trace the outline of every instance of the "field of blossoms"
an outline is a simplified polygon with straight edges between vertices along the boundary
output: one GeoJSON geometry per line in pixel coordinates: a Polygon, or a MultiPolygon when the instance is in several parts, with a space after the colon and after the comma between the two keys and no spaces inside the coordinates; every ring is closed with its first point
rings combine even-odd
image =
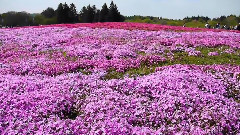
{"type": "Polygon", "coordinates": [[[47,134],[58,135],[77,135],[81,134],[98,135],[142,135],[185,134],[198,135],[202,134],[233,135],[240,134],[240,31],[211,30],[207,29],[178,27],[149,24],[127,23],[94,23],[92,24],[66,24],[32,27],[25,27],[6,29],[0,29],[0,134],[7,135],[47,134]]]}

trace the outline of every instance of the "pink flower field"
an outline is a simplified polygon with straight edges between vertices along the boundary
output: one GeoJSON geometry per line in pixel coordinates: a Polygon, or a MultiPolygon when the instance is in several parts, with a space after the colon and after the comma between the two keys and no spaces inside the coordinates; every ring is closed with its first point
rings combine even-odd
{"type": "Polygon", "coordinates": [[[7,135],[26,135],[31,134],[58,135],[141,135],[185,134],[198,135],[202,134],[233,135],[240,134],[240,31],[231,31],[210,29],[194,28],[135,23],[87,23],[85,24],[63,24],[32,27],[25,27],[6,29],[0,29],[0,134],[7,135]]]}

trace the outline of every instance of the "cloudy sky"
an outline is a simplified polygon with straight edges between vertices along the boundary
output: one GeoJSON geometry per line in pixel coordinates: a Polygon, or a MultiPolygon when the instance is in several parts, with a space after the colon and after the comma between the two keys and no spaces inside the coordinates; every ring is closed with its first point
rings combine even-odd
{"type": "MultiPolygon", "coordinates": [[[[135,15],[152,16],[168,18],[175,19],[181,19],[187,16],[198,16],[196,15],[205,16],[209,16],[210,18],[217,17],[224,15],[229,15],[231,14],[240,15],[240,0],[113,0],[118,6],[120,12],[124,15],[135,15]]],[[[74,2],[79,12],[82,7],[89,4],[94,5],[98,8],[102,8],[101,7],[105,2],[109,5],[112,0],[0,0],[0,13],[11,11],[26,11],[30,13],[39,13],[48,7],[53,7],[55,10],[60,2],[66,2],[69,4],[74,2]]]]}

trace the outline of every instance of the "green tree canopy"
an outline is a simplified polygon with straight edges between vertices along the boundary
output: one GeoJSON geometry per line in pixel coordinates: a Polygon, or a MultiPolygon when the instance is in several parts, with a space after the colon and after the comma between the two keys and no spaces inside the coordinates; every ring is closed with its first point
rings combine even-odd
{"type": "Polygon", "coordinates": [[[2,15],[3,23],[2,23],[3,25],[15,27],[16,26],[23,26],[32,25],[33,23],[33,19],[30,15],[29,13],[25,12],[19,12],[9,11],[11,12],[3,13],[2,15]]]}
{"type": "Polygon", "coordinates": [[[41,13],[41,14],[47,18],[51,18],[55,16],[55,10],[53,8],[49,7],[48,8],[41,13]]]}

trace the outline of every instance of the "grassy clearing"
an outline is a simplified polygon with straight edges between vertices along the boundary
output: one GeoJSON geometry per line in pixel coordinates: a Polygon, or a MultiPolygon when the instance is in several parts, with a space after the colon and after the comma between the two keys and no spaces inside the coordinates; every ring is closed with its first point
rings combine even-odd
{"type": "MultiPolygon", "coordinates": [[[[151,73],[155,72],[155,68],[158,67],[170,65],[179,64],[189,64],[204,65],[223,64],[240,65],[240,58],[239,53],[240,55],[240,50],[236,50],[234,51],[236,52],[231,54],[223,52],[227,49],[229,49],[230,48],[226,46],[223,46],[215,48],[199,47],[195,49],[201,51],[202,54],[199,56],[187,56],[189,55],[185,52],[174,52],[174,59],[172,60],[168,59],[166,62],[162,62],[154,65],[149,66],[143,63],[142,64],[140,68],[138,68],[130,69],[124,72],[117,72],[117,71],[113,69],[109,70],[104,79],[120,79],[127,75],[128,76],[132,77],[139,76],[147,75],[151,73]],[[210,52],[217,52],[220,54],[217,56],[208,56],[209,51],[210,52]]],[[[145,55],[145,53],[144,52],[140,52],[140,54],[145,55]]]]}

